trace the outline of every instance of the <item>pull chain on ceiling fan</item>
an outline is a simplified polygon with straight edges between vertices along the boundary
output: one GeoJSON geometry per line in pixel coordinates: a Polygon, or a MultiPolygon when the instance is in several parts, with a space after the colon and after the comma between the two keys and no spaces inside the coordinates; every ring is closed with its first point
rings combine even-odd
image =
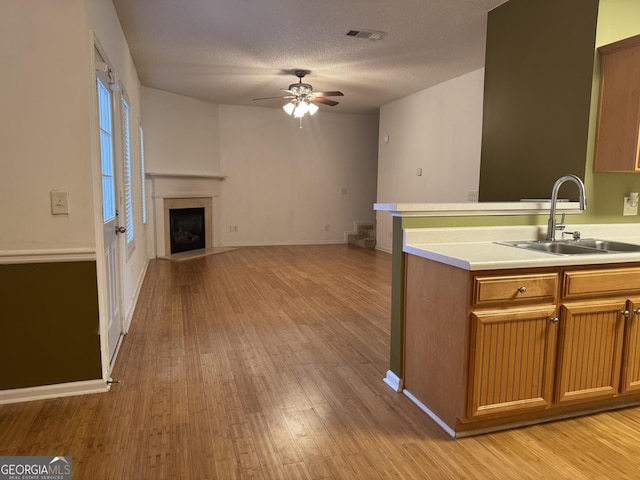
{"type": "Polygon", "coordinates": [[[252,100],[263,100],[279,98],[292,99],[282,107],[286,113],[300,119],[300,126],[302,127],[302,119],[305,114],[313,115],[317,112],[319,108],[317,104],[332,106],[338,105],[339,102],[326,98],[332,96],[343,96],[343,93],[339,91],[317,92],[313,92],[313,85],[301,82],[308,72],[304,70],[296,70],[295,75],[299,78],[299,82],[289,85],[289,89],[281,89],[290,95],[256,98],[252,100]]]}

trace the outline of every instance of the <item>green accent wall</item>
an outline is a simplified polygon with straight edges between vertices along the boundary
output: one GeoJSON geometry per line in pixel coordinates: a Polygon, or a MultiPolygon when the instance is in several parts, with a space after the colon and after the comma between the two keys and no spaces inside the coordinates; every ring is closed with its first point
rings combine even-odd
{"type": "MultiPolygon", "coordinates": [[[[563,175],[572,173],[584,178],[588,139],[598,0],[512,0],[489,12],[486,49],[483,124],[479,195],[480,201],[517,201],[523,198],[549,198],[555,180],[563,175]]],[[[574,187],[561,190],[563,197],[577,200],[578,189],[574,187]]]]}
{"type": "Polygon", "coordinates": [[[11,389],[97,379],[102,379],[99,329],[97,277],[95,261],[0,265],[0,364],[0,389],[11,389]]]}
{"type": "MultiPolygon", "coordinates": [[[[583,223],[636,223],[640,221],[640,216],[622,216],[623,198],[631,192],[640,192],[640,173],[593,173],[593,159],[595,148],[595,136],[599,90],[600,68],[599,55],[596,50],[594,54],[595,60],[590,118],[590,123],[585,182],[589,203],[586,214],[579,220],[583,223]]],[[[597,47],[640,34],[640,0],[600,0],[596,40],[597,47]]]]}

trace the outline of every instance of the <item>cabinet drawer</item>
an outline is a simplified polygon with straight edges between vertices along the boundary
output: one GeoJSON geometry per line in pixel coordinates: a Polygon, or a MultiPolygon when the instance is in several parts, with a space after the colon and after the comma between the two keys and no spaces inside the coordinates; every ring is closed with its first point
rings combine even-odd
{"type": "Polygon", "coordinates": [[[473,293],[473,305],[481,305],[502,302],[512,303],[547,302],[554,302],[556,297],[558,276],[554,273],[546,274],[515,275],[501,276],[478,276],[474,278],[473,293]]]}
{"type": "Polygon", "coordinates": [[[563,298],[576,298],[594,295],[610,294],[614,295],[629,294],[634,294],[640,292],[640,268],[625,268],[621,269],[609,269],[593,270],[573,271],[565,272],[563,280],[563,298]]]}

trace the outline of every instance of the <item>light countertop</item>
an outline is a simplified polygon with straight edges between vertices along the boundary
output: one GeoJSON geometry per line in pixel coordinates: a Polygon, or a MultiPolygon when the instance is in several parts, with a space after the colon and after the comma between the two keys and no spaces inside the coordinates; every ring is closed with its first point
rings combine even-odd
{"type": "MultiPolygon", "coordinates": [[[[412,217],[465,216],[504,215],[549,215],[550,200],[541,200],[532,201],[510,202],[476,202],[442,203],[374,203],[374,210],[390,212],[392,216],[412,217]]],[[[559,201],[557,205],[557,213],[580,214],[579,202],[559,201]]]]}
{"type": "MultiPolygon", "coordinates": [[[[543,237],[547,227],[526,226],[524,227],[482,227],[462,228],[406,229],[404,233],[403,250],[404,252],[471,271],[480,270],[522,268],[640,262],[640,252],[569,255],[559,255],[529,250],[495,243],[499,241],[517,241],[537,240],[543,237]]],[[[613,224],[611,225],[568,225],[567,229],[580,231],[583,238],[595,238],[618,241],[640,245],[640,224],[613,224]]],[[[556,238],[560,239],[562,235],[559,231],[556,238]]]]}

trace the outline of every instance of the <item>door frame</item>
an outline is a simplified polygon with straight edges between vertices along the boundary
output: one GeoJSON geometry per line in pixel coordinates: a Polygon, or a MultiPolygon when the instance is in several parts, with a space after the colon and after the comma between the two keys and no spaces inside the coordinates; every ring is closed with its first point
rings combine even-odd
{"type": "MultiPolygon", "coordinates": [[[[91,78],[91,92],[89,130],[91,145],[91,164],[93,188],[93,203],[96,265],[98,296],[100,348],[103,380],[109,385],[112,368],[115,363],[122,340],[122,335],[112,358],[109,353],[108,328],[108,290],[106,261],[104,255],[104,249],[102,199],[102,180],[100,148],[100,139],[98,133],[98,112],[96,60],[95,52],[97,49],[107,64],[111,64],[105,51],[96,37],[94,30],[89,30],[89,47],[91,78]]],[[[119,258],[117,263],[118,275],[118,288],[116,293],[121,307],[119,320],[124,336],[122,276],[122,236],[119,237],[117,246],[119,258]]],[[[119,161],[119,141],[114,141],[114,173],[116,177],[116,208],[120,210],[121,175],[119,161]]],[[[119,125],[118,114],[114,107],[113,129],[115,134],[119,125]]]]}

